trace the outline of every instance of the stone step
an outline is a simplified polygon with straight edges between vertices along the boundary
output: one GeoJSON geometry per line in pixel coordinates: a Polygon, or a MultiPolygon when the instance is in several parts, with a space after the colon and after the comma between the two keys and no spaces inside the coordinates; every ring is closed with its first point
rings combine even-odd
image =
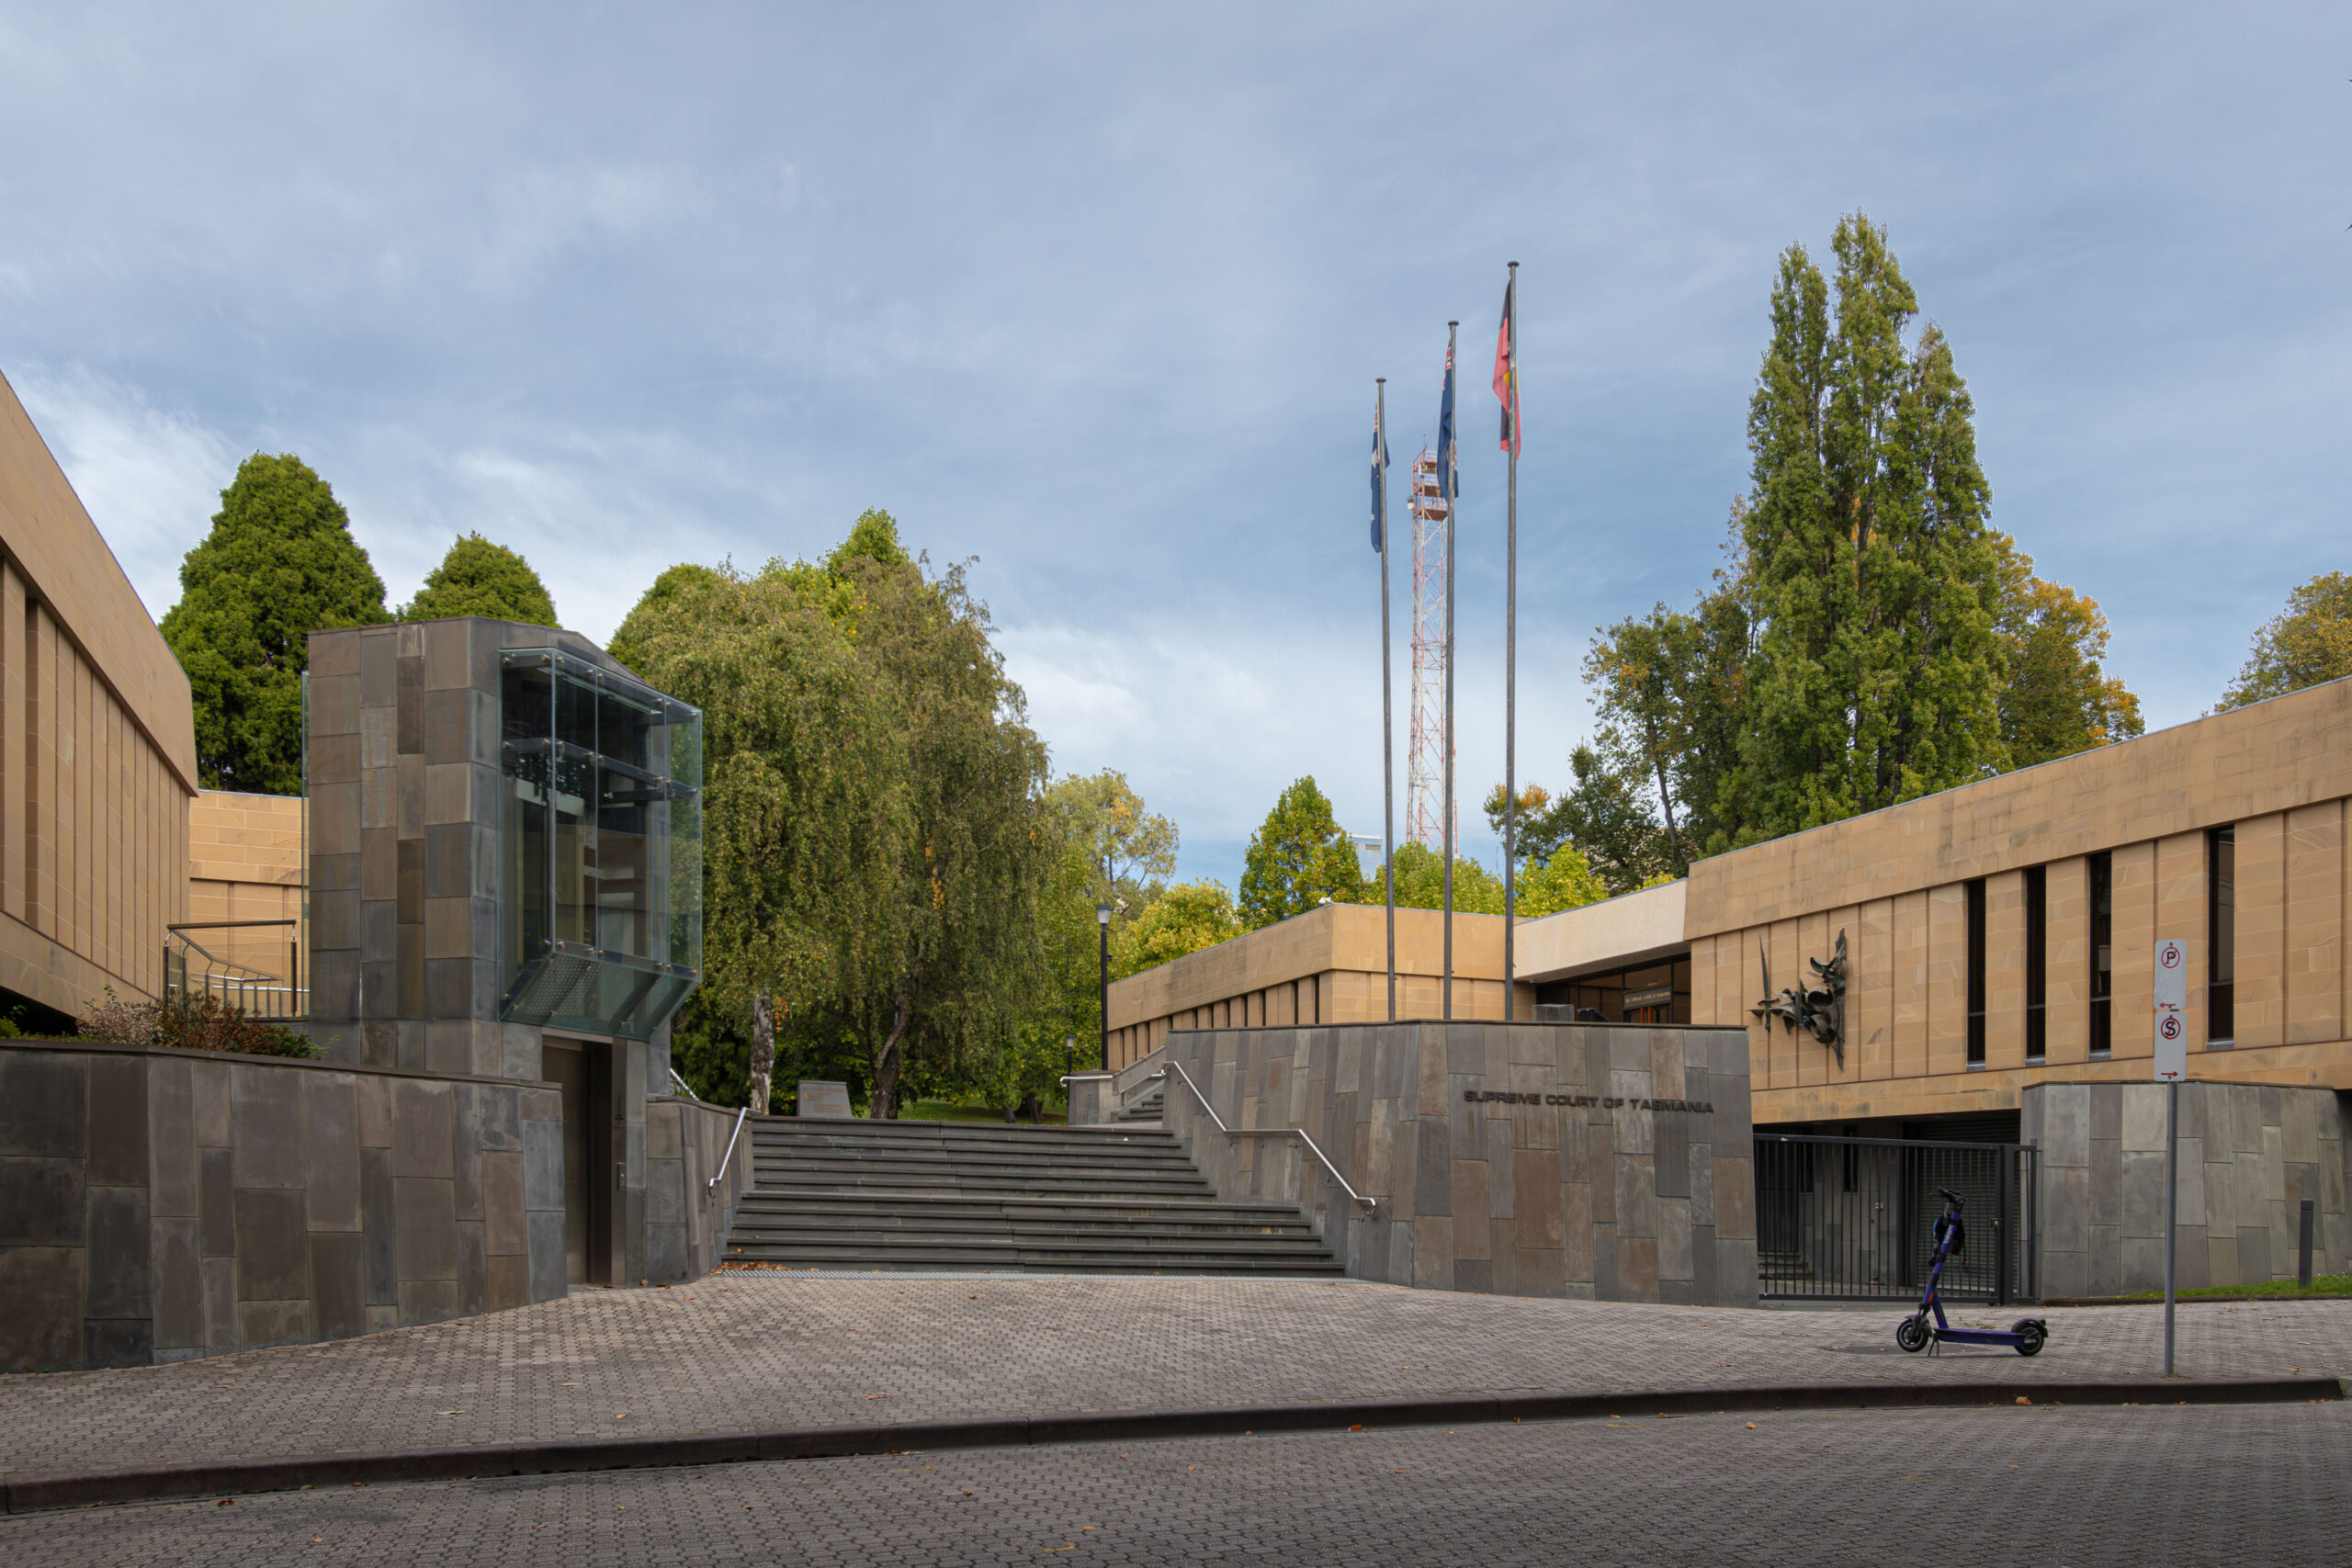
{"type": "Polygon", "coordinates": [[[984,1145],[968,1148],[894,1143],[866,1144],[808,1140],[792,1142],[761,1142],[752,1145],[755,1156],[781,1158],[835,1158],[987,1165],[1075,1164],[1091,1167],[1182,1166],[1191,1164],[1184,1152],[1174,1145],[1148,1147],[1119,1146],[1097,1152],[1058,1146],[1026,1150],[998,1145],[984,1145]]]}
{"type": "Polygon", "coordinates": [[[827,1247],[865,1250],[917,1247],[1005,1249],[1091,1255],[1102,1253],[1204,1256],[1214,1254],[1252,1258],[1298,1254],[1329,1256],[1314,1236],[1217,1233],[1200,1235],[1134,1235],[1064,1233],[1051,1229],[1003,1229],[812,1225],[798,1227],[739,1227],[730,1236],[730,1247],[827,1247]]]}
{"type": "Polygon", "coordinates": [[[1131,1170],[1168,1170],[1191,1168],[1191,1161],[1179,1151],[1128,1152],[1111,1157],[1091,1157],[1060,1150],[1026,1152],[989,1149],[969,1150],[909,1148],[895,1146],[859,1148],[825,1144],[758,1145],[752,1150],[755,1160],[777,1163],[849,1162],[899,1165],[912,1168],[947,1168],[976,1170],[1000,1169],[1069,1168],[1131,1170]]]}
{"type": "Polygon", "coordinates": [[[730,1248],[725,1262],[772,1262],[798,1268],[883,1272],[900,1270],[981,1269],[1044,1273],[1091,1273],[1151,1275],[1269,1275],[1287,1277],[1340,1277],[1344,1269],[1327,1253],[1293,1258],[1254,1258],[1216,1255],[1191,1256],[1142,1253],[1127,1256],[1073,1257],[1046,1253],[975,1252],[952,1248],[892,1248],[865,1252],[851,1249],[787,1248],[765,1251],[757,1247],[730,1248]]]}
{"type": "Polygon", "coordinates": [[[988,1231],[1016,1230],[1077,1235],[1314,1235],[1308,1223],[1298,1216],[1170,1214],[1143,1215],[1112,1213],[1079,1216],[1061,1212],[998,1211],[978,1206],[956,1208],[925,1206],[902,1210],[875,1208],[846,1210],[824,1202],[786,1201],[740,1209],[737,1228],[751,1229],[835,1224],[887,1229],[978,1227],[988,1231]]]}
{"type": "Polygon", "coordinates": [[[746,1131],[756,1140],[776,1137],[824,1136],[910,1142],[967,1140],[1036,1145],[1065,1143],[1086,1145],[1115,1145],[1126,1137],[1125,1130],[1105,1127],[1043,1125],[1023,1122],[877,1122],[862,1119],[808,1119],[773,1117],[748,1119],[746,1131]]]}
{"type": "Polygon", "coordinates": [[[808,1201],[877,1202],[899,1207],[934,1201],[942,1195],[958,1195],[997,1204],[1025,1200],[1047,1202],[1098,1201],[1126,1209],[1213,1201],[1216,1194],[1204,1185],[1182,1189],[1129,1187],[1100,1181],[1063,1184],[1046,1182],[977,1184],[948,1188],[927,1182],[863,1181],[848,1179],[826,1181],[798,1180],[763,1180],[755,1190],[780,1198],[808,1201]]]}
{"type": "Polygon", "coordinates": [[[1148,1178],[1195,1169],[1188,1159],[1162,1157],[1091,1160],[1043,1156],[1023,1159],[986,1154],[960,1156],[951,1154],[915,1154],[895,1149],[854,1150],[812,1147],[792,1150],[758,1149],[752,1153],[756,1164],[782,1168],[822,1168],[854,1166],[912,1170],[949,1170],[981,1175],[1001,1171],[1068,1170],[1102,1171],[1148,1178]]]}
{"type": "Polygon", "coordinates": [[[1037,1272],[1339,1274],[1342,1269],[1299,1211],[1284,1205],[1224,1202],[1165,1129],[1133,1122],[1114,1130],[944,1122],[802,1122],[766,1118],[751,1124],[756,1187],[741,1198],[726,1253],[729,1259],[840,1269],[967,1268],[1037,1272]]]}
{"type": "Polygon", "coordinates": [[[754,1167],[782,1170],[826,1170],[855,1168],[912,1172],[937,1171],[978,1177],[1035,1172],[1096,1172],[1147,1181],[1192,1173],[1196,1169],[1186,1160],[1132,1160],[1093,1161],[1040,1158],[1025,1160],[982,1157],[961,1159],[951,1157],[910,1158],[896,1151],[874,1151],[861,1156],[854,1151],[809,1150],[784,1153],[764,1150],[754,1152],[754,1167]]]}
{"type": "Polygon", "coordinates": [[[1285,1203],[1222,1203],[1215,1199],[1170,1199],[1155,1195],[1098,1199],[1065,1194],[1049,1197],[978,1192],[803,1192],[796,1187],[757,1187],[741,1199],[744,1213],[935,1213],[939,1215],[1011,1215],[1030,1220],[1073,1220],[1078,1223],[1159,1220],[1202,1224],[1306,1224],[1307,1220],[1285,1203]]]}

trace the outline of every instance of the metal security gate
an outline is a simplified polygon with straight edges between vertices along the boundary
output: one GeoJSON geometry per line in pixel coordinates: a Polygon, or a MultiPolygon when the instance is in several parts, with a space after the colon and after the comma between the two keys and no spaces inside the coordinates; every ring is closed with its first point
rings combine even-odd
{"type": "Polygon", "coordinates": [[[1760,1294],[1767,1299],[1917,1300],[1933,1248],[1933,1224],[1942,1207],[1938,1189],[1950,1189],[1964,1201],[1965,1246],[1946,1266],[1941,1290],[1948,1300],[1999,1303],[2039,1299],[2038,1242],[2030,1233],[2039,1151],[2029,1145],[1758,1134],[1754,1139],[1760,1294]]]}

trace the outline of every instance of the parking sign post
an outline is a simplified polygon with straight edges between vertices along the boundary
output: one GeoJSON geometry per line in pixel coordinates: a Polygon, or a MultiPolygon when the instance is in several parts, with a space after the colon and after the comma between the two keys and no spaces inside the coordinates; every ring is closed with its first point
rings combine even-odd
{"type": "Polygon", "coordinates": [[[2176,1247],[2178,1184],[2177,1159],[2178,1089],[2187,1068],[2187,952],[2185,942],[2168,938],[2156,943],[2154,968],[2154,1077],[2167,1086],[2165,1183],[2164,1376],[2175,1376],[2176,1247]]]}

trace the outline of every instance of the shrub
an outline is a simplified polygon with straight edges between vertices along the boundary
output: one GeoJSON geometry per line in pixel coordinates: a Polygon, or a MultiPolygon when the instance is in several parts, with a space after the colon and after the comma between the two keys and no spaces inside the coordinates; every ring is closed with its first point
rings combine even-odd
{"type": "Polygon", "coordinates": [[[242,1010],[209,995],[178,999],[159,1009],[153,1043],[168,1046],[316,1060],[322,1053],[313,1041],[293,1030],[248,1016],[242,1010]]]}
{"type": "Polygon", "coordinates": [[[147,1002],[125,1002],[118,999],[110,987],[106,988],[106,1002],[87,1004],[76,1013],[74,1025],[76,1038],[104,1044],[145,1045],[156,1043],[158,1005],[147,1002]]]}
{"type": "Polygon", "coordinates": [[[119,1001],[108,988],[105,1003],[86,1006],[74,1020],[78,1038],[99,1043],[164,1046],[304,1059],[322,1058],[323,1051],[308,1037],[285,1026],[249,1017],[242,1010],[209,996],[179,998],[164,1003],[119,1001]]]}

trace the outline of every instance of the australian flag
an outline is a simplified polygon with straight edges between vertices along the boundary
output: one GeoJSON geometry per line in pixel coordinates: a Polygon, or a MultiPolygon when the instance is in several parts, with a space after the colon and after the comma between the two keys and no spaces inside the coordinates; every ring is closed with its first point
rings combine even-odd
{"type": "Polygon", "coordinates": [[[1376,390],[1374,430],[1373,434],[1370,476],[1371,496],[1371,544],[1375,552],[1384,552],[1386,524],[1386,487],[1385,477],[1389,460],[1385,435],[1385,386],[1376,390]]]}

